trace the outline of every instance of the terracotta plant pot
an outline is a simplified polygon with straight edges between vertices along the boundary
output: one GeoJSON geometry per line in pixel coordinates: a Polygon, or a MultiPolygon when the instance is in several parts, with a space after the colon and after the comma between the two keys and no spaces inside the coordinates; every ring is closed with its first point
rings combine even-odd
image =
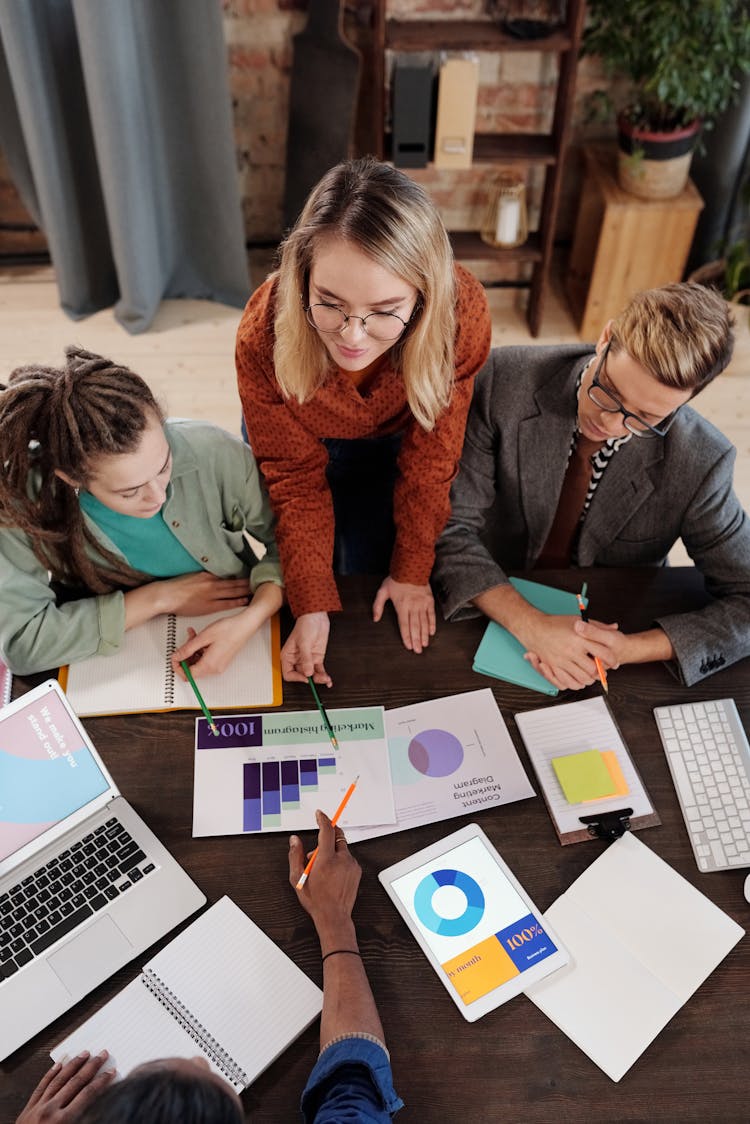
{"type": "Polygon", "coordinates": [[[697,120],[687,127],[669,132],[655,132],[632,124],[623,114],[618,119],[618,182],[625,191],[645,199],[659,199],[670,198],[680,194],[686,184],[693,152],[698,139],[701,123],[697,120]]]}

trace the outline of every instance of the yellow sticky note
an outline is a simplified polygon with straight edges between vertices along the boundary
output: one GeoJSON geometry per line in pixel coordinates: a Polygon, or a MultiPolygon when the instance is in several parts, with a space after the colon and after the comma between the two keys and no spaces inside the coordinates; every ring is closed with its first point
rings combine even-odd
{"type": "MultiPolygon", "coordinates": [[[[601,755],[609,771],[615,786],[615,791],[612,795],[628,795],[629,789],[615,751],[602,751],[601,755]]],[[[583,802],[585,803],[596,803],[603,798],[599,797],[594,800],[589,800],[583,802]]]]}
{"type": "Polygon", "coordinates": [[[575,804],[607,797],[617,794],[617,785],[602,754],[596,749],[554,758],[551,763],[568,803],[575,804]]]}

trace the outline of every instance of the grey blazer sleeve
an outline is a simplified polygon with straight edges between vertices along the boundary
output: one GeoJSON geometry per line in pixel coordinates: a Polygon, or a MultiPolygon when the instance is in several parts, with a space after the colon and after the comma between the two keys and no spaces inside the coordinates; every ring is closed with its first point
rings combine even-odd
{"type": "Polygon", "coordinates": [[[459,619],[480,614],[471,603],[472,599],[485,591],[508,581],[506,574],[493,558],[481,538],[487,514],[496,499],[496,471],[500,434],[492,419],[491,394],[494,363],[492,358],[477,378],[474,398],[467,425],[460,469],[451,489],[451,515],[436,545],[436,559],[432,577],[434,589],[446,619],[459,619]]]}
{"type": "Polygon", "coordinates": [[[689,554],[704,576],[707,590],[714,600],[701,610],[659,618],[657,622],[668,636],[675,651],[679,678],[688,686],[750,654],[750,522],[733,490],[732,478],[736,449],[730,448],[714,463],[701,483],[688,507],[682,530],[682,539],[689,554]]]}

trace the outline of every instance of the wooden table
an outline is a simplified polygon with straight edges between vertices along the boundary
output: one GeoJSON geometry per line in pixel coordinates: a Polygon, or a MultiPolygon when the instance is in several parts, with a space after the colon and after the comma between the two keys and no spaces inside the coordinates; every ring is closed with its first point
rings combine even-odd
{"type": "MultiPolygon", "coordinates": [[[[354,850],[364,870],[355,916],[363,953],[392,1054],[396,1088],[408,1106],[397,1119],[425,1124],[495,1124],[499,1121],[658,1120],[747,1120],[750,1035],[750,941],[743,939],[618,1084],[612,1082],[525,998],[519,997],[474,1024],[464,1022],[376,880],[378,871],[476,818],[541,909],[547,908],[603,849],[597,840],[561,848],[541,797],[359,844],[354,850]]],[[[173,713],[86,720],[86,725],[121,789],[213,902],[226,892],[318,983],[322,977],[316,937],[287,882],[287,840],[284,834],[256,838],[191,839],[193,715],[173,713]]],[[[376,626],[369,617],[376,579],[354,578],[341,581],[346,613],[334,619],[328,665],[336,684],[325,700],[333,707],[383,703],[387,708],[491,685],[534,786],[538,789],[512,718],[515,711],[556,704],[554,700],[474,674],[470,664],[484,626],[479,619],[441,626],[427,653],[417,657],[401,647],[392,615],[376,626]]],[[[746,726],[750,730],[750,661],[745,660],[688,691],[661,665],[622,668],[610,675],[610,704],[663,823],[641,833],[641,839],[743,926],[750,920],[750,909],[743,896],[744,871],[698,874],[651,711],[657,704],[734,695],[746,726]]],[[[647,626],[658,612],[683,610],[703,603],[702,582],[694,570],[646,569],[539,575],[540,579],[573,590],[586,576],[595,613],[632,629],[647,626]]],[[[48,1065],[48,1049],[136,975],[136,964],[126,967],[6,1062],[0,1086],[0,1121],[12,1121],[48,1065]]],[[[246,1113],[257,1124],[285,1124],[296,1119],[298,1099],[317,1053],[316,1023],[245,1094],[246,1113]]],[[[307,687],[285,684],[284,709],[311,709],[307,687]]]]}

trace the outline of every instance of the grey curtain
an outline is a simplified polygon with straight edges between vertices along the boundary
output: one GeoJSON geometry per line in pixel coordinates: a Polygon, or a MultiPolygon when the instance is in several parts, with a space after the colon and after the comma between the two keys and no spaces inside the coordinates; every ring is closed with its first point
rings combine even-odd
{"type": "Polygon", "coordinates": [[[207,298],[242,307],[249,287],[219,0],[0,0],[0,141],[23,201],[47,236],[64,310],[75,320],[114,303],[117,318],[129,332],[146,331],[163,297],[207,298]]]}

